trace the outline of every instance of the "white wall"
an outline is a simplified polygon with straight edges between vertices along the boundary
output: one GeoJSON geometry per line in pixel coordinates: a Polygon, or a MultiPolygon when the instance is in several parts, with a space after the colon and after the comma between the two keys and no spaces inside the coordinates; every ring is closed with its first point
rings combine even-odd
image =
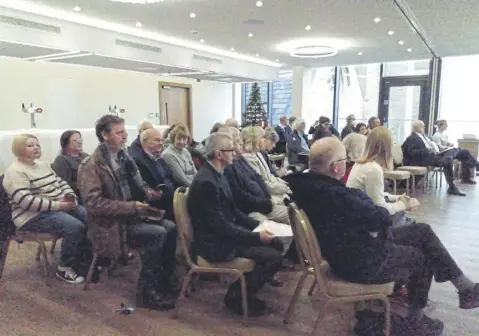
{"type": "Polygon", "coordinates": [[[114,105],[127,111],[123,116],[128,124],[135,125],[139,120],[147,118],[148,113],[159,113],[159,103],[158,82],[162,81],[192,84],[193,133],[199,139],[206,136],[214,122],[225,120],[233,115],[233,84],[219,84],[172,77],[163,77],[147,74],[107,69],[40,62],[31,62],[15,59],[0,58],[0,130],[9,130],[30,127],[30,116],[21,111],[21,103],[30,104],[43,108],[43,113],[36,115],[37,127],[45,129],[88,128],[93,127],[96,119],[107,112],[110,105],[114,105]]]}

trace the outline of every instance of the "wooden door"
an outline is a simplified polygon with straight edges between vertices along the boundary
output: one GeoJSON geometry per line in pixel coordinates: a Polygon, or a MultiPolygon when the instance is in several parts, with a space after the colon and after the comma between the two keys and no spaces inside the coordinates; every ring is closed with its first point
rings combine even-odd
{"type": "Polygon", "coordinates": [[[176,123],[185,123],[191,131],[190,96],[190,87],[181,87],[162,84],[160,87],[160,103],[162,115],[164,116],[163,120],[169,125],[176,123]]]}

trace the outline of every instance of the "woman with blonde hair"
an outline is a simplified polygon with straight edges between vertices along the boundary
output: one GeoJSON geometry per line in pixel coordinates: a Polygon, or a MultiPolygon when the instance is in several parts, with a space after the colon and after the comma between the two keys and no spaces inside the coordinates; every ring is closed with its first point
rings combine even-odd
{"type": "Polygon", "coordinates": [[[404,195],[392,195],[384,191],[384,171],[393,170],[393,159],[392,152],[393,142],[391,133],[386,127],[378,126],[372,130],[367,139],[364,154],[355,164],[350,173],[347,183],[347,187],[359,189],[366,193],[373,201],[376,205],[381,206],[387,209],[391,215],[407,210],[413,210],[419,206],[419,202],[415,199],[404,195]]]}
{"type": "Polygon", "coordinates": [[[283,204],[284,200],[291,191],[289,187],[285,181],[273,175],[268,164],[261,153],[261,151],[264,147],[264,140],[265,132],[260,126],[251,126],[246,128],[242,131],[243,149],[243,157],[247,160],[250,165],[263,179],[276,204],[283,204]]]}
{"type": "Polygon", "coordinates": [[[77,196],[66,181],[57,176],[48,163],[40,161],[41,149],[38,139],[32,134],[23,134],[15,137],[12,144],[12,152],[16,157],[12,163],[5,172],[3,185],[12,203],[12,218],[18,230],[23,231],[54,234],[62,238],[60,259],[55,276],[68,283],[79,284],[85,281],[83,277],[77,275],[72,267],[76,261],[78,244],[84,239],[87,220],[87,214],[85,208],[78,204],[77,196]]]}
{"type": "Polygon", "coordinates": [[[169,134],[169,138],[171,141],[171,145],[166,148],[162,153],[162,157],[170,169],[173,175],[173,178],[178,186],[182,186],[189,187],[197,173],[192,157],[187,147],[190,140],[190,133],[187,126],[183,124],[178,124],[173,128],[172,128],[169,134]]]}

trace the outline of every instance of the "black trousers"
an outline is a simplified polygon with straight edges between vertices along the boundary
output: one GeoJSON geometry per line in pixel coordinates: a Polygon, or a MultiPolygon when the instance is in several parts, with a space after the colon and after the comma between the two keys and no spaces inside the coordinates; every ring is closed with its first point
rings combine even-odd
{"type": "MultiPolygon", "coordinates": [[[[254,260],[256,264],[252,272],[246,273],[245,276],[248,296],[254,296],[261,290],[268,280],[272,278],[281,266],[282,258],[281,251],[282,253],[282,244],[277,247],[278,243],[277,244],[269,245],[245,247],[238,248],[236,257],[254,260]]],[[[240,282],[236,281],[230,286],[229,293],[235,295],[240,295],[240,282]]]]}
{"type": "Polygon", "coordinates": [[[419,223],[415,223],[410,225],[392,229],[394,243],[389,250],[388,257],[368,283],[375,284],[394,282],[407,285],[410,305],[415,308],[422,308],[426,307],[433,276],[438,283],[449,281],[462,275],[462,272],[440,240],[428,224],[419,223]]]}
{"type": "Polygon", "coordinates": [[[456,148],[452,148],[444,152],[438,154],[439,157],[456,159],[461,162],[463,167],[461,179],[470,179],[470,169],[475,167],[479,170],[479,163],[471,154],[468,150],[456,148]]]}

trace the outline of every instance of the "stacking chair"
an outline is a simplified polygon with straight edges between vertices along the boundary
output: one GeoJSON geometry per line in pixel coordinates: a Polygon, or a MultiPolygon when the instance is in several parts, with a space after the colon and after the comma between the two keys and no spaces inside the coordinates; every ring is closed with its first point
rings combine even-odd
{"type": "Polygon", "coordinates": [[[295,204],[291,203],[288,207],[291,223],[293,228],[294,238],[299,250],[299,257],[308,261],[301,264],[304,266],[302,274],[292,298],[285,317],[284,322],[287,322],[296,303],[305,280],[308,275],[313,275],[319,289],[320,298],[324,299],[324,309],[320,314],[316,320],[311,335],[315,334],[318,324],[322,317],[326,316],[330,307],[335,304],[342,303],[349,303],[376,300],[381,300],[385,306],[385,336],[391,336],[391,308],[389,300],[387,296],[393,293],[394,283],[383,284],[379,285],[367,285],[352,283],[341,279],[333,275],[327,261],[322,258],[318,241],[315,233],[305,213],[299,210],[295,204]]]}
{"type": "Polygon", "coordinates": [[[411,173],[407,171],[395,170],[391,170],[393,171],[384,171],[384,179],[391,180],[393,181],[393,192],[396,196],[397,192],[397,181],[407,180],[406,181],[406,193],[410,192],[409,191],[409,180],[411,177],[411,173]]]}
{"type": "Polygon", "coordinates": [[[190,250],[192,244],[194,240],[193,231],[187,209],[187,201],[188,189],[184,187],[180,187],[175,191],[173,203],[175,216],[178,227],[180,242],[184,257],[189,270],[183,282],[181,292],[176,304],[176,308],[172,316],[177,318],[179,313],[180,301],[184,300],[188,286],[192,280],[193,275],[202,273],[217,274],[221,275],[226,274],[232,275],[240,279],[241,285],[243,316],[243,324],[246,325],[248,318],[248,309],[246,285],[244,274],[252,271],[255,266],[255,261],[244,258],[237,258],[231,261],[225,262],[210,262],[198,255],[197,260],[193,259],[190,250]]]}

